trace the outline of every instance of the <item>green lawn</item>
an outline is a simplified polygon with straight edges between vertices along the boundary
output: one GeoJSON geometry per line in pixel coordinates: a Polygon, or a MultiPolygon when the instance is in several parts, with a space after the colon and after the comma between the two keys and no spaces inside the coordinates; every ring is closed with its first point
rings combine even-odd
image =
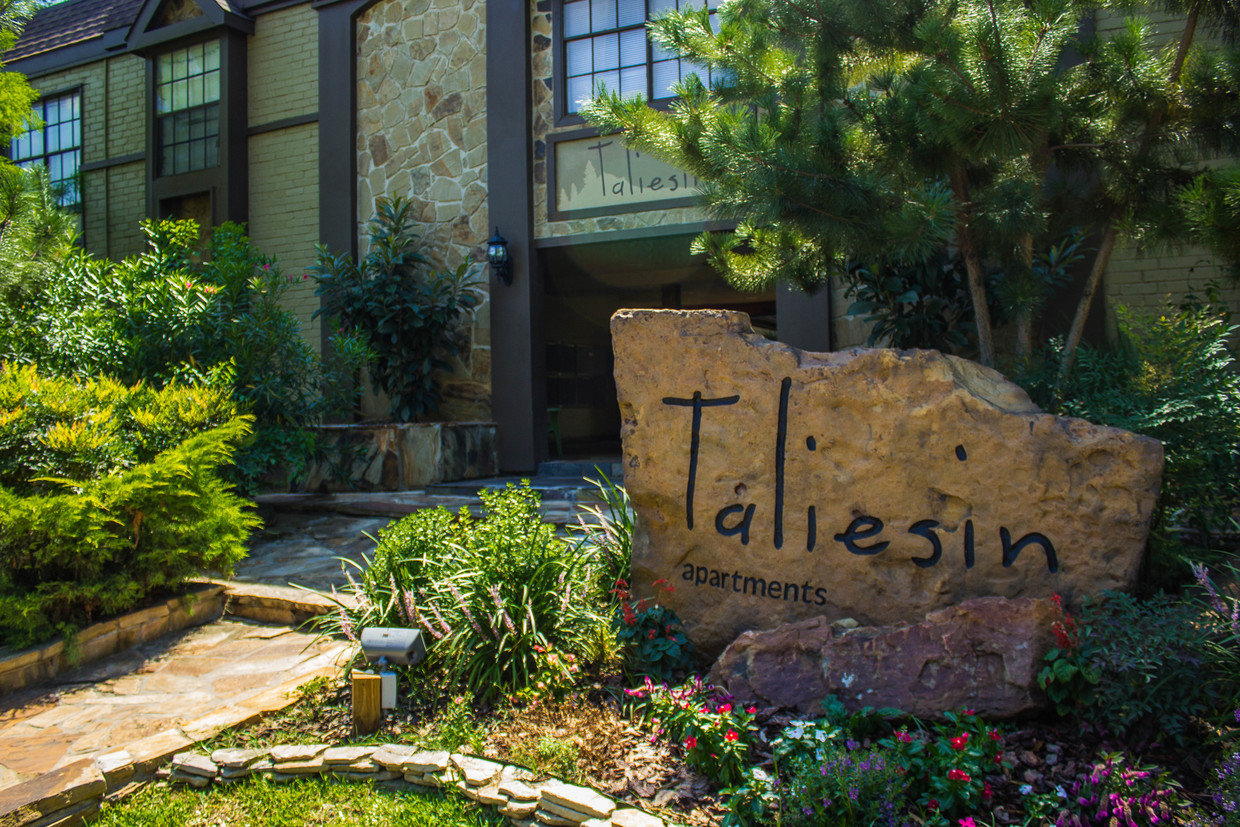
{"type": "Polygon", "coordinates": [[[489,827],[502,824],[503,819],[491,808],[446,795],[390,789],[368,783],[325,780],[317,777],[295,782],[275,782],[259,777],[229,785],[198,790],[150,785],[122,803],[105,806],[93,824],[108,827],[284,827],[349,827],[368,825],[399,827],[489,827]]]}

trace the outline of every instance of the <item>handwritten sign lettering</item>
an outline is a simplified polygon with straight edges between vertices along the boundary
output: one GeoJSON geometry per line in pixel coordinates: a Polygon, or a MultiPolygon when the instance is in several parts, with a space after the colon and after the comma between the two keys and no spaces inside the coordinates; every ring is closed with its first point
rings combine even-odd
{"type": "Polygon", "coordinates": [[[558,212],[606,209],[648,209],[667,202],[682,200],[697,195],[697,177],[676,169],[648,155],[625,147],[619,136],[602,136],[554,143],[555,184],[554,205],[558,212]]]}
{"type": "Polygon", "coordinates": [[[626,487],[637,515],[632,566],[633,585],[640,590],[661,579],[676,585],[661,601],[680,615],[700,649],[717,653],[740,633],[822,615],[876,625],[920,621],[932,610],[982,596],[1072,598],[1134,584],[1161,473],[1161,446],[1131,433],[1044,414],[1016,387],[991,370],[931,351],[856,350],[829,354],[805,353],[755,335],[743,315],[721,311],[620,311],[612,318],[618,396],[622,415],[626,487]]]}

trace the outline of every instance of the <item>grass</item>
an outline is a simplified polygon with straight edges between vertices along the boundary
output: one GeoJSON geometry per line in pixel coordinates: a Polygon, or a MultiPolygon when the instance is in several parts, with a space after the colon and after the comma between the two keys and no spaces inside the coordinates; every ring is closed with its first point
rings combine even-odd
{"type": "Polygon", "coordinates": [[[339,782],[315,777],[292,782],[276,782],[257,777],[222,787],[217,785],[201,791],[187,788],[170,789],[160,785],[150,785],[119,804],[105,805],[94,824],[106,827],[250,827],[358,827],[365,825],[400,827],[489,827],[502,824],[504,819],[491,808],[439,793],[427,793],[394,789],[363,782],[339,782]]]}

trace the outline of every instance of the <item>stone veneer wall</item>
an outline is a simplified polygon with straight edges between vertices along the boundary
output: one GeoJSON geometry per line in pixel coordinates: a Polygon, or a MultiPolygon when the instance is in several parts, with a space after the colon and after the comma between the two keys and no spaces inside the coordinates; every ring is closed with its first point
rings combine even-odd
{"type": "MultiPolygon", "coordinates": [[[[358,83],[358,232],[363,256],[366,248],[366,225],[380,196],[406,196],[414,202],[416,216],[424,225],[421,236],[435,267],[454,270],[460,263],[485,259],[484,245],[492,230],[488,223],[486,173],[486,93],[485,0],[384,0],[366,12],[357,23],[358,83]]],[[[435,418],[445,420],[487,420],[491,419],[489,293],[466,326],[471,342],[454,361],[450,376],[443,376],[443,403],[435,418]]],[[[482,289],[486,294],[486,271],[478,267],[482,289]]]]}
{"type": "Polygon", "coordinates": [[[626,230],[701,223],[707,220],[706,212],[695,207],[660,208],[618,215],[558,221],[548,221],[549,194],[547,187],[548,135],[582,129],[582,124],[554,127],[555,117],[552,86],[553,66],[553,32],[550,0],[529,0],[531,19],[531,52],[533,82],[534,194],[534,233],[536,238],[550,238],[616,230],[626,230]]]}

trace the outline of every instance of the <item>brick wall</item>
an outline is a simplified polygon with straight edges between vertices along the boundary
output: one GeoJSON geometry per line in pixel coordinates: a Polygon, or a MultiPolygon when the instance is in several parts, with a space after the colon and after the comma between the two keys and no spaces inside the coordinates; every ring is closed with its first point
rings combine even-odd
{"type": "Polygon", "coordinates": [[[249,39],[248,58],[248,89],[249,125],[258,126],[287,118],[316,113],[318,106],[318,15],[308,3],[262,15],[256,19],[254,35],[249,39]]]}
{"type": "Polygon", "coordinates": [[[249,139],[250,172],[249,233],[255,245],[265,254],[278,257],[283,275],[296,278],[297,282],[285,296],[284,306],[296,313],[308,342],[317,349],[320,343],[320,321],[310,319],[319,306],[312,280],[300,280],[315,257],[314,246],[318,240],[318,124],[307,125],[256,135],[249,139]]]}
{"type": "MultiPolygon", "coordinates": [[[[133,55],[124,55],[69,70],[41,76],[31,80],[32,86],[42,94],[49,95],[80,88],[82,97],[83,164],[90,164],[145,151],[143,100],[145,96],[145,61],[133,55]]],[[[87,172],[83,177],[83,227],[85,247],[96,255],[119,258],[139,252],[145,244],[138,223],[145,215],[144,161],[87,172]]]]}
{"type": "MultiPolygon", "coordinates": [[[[312,281],[300,279],[314,259],[314,246],[318,239],[318,123],[309,123],[257,134],[249,138],[249,235],[261,252],[279,258],[282,272],[297,282],[285,296],[283,305],[297,315],[306,339],[316,351],[320,346],[320,321],[310,319],[319,306],[312,281]]],[[[292,118],[318,114],[318,15],[308,3],[257,17],[254,34],[248,41],[248,123],[252,128],[292,118]]]]}

